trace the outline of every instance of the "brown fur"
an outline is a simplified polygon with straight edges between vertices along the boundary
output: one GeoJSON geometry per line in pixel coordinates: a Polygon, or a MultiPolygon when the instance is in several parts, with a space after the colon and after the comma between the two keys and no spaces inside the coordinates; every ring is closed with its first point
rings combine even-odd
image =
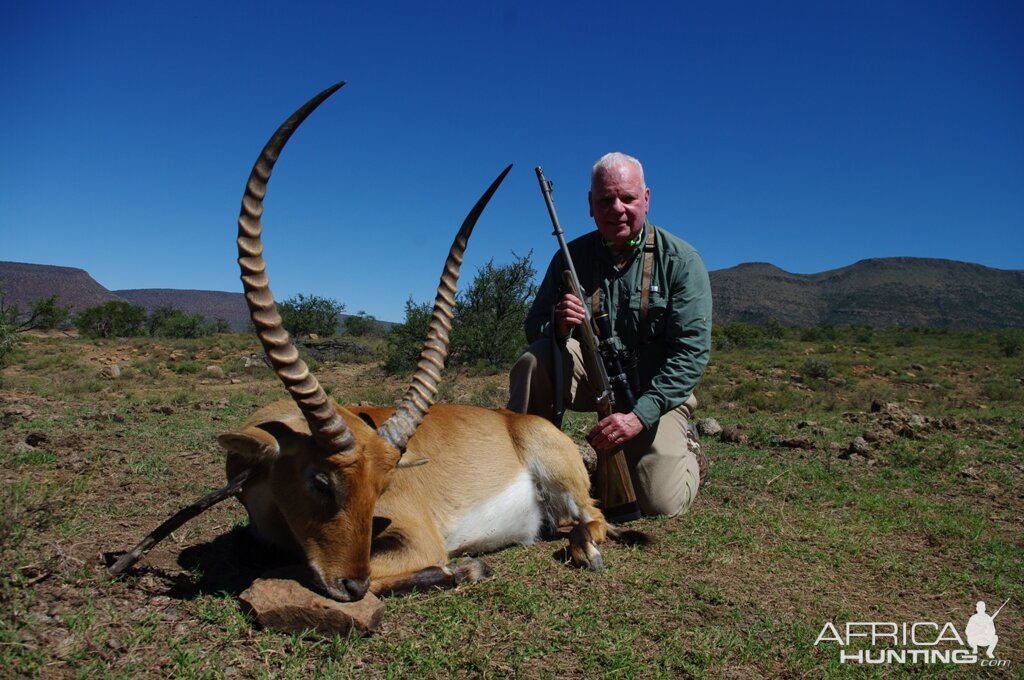
{"type": "MultiPolygon", "coordinates": [[[[524,498],[523,473],[530,470],[534,495],[545,495],[545,513],[553,524],[571,524],[569,552],[574,563],[596,569],[602,565],[596,545],[607,538],[609,526],[589,495],[589,479],[574,442],[542,418],[468,406],[434,405],[409,443],[404,463],[429,462],[409,468],[396,468],[401,454],[381,439],[365,419],[380,425],[395,409],[355,407],[338,409],[358,441],[353,453],[326,456],[315,447],[305,420],[291,401],[280,401],[257,411],[238,432],[223,434],[218,440],[227,451],[227,478],[258,462],[264,468],[239,494],[256,530],[268,541],[283,548],[301,548],[329,595],[338,599],[360,599],[368,586],[375,593],[402,591],[422,583],[448,583],[463,578],[477,578],[486,567],[446,564],[451,556],[445,545],[456,525],[487,533],[489,526],[476,526],[473,510],[506,492],[513,480],[521,480],[515,499],[524,498]]],[[[499,537],[493,548],[510,544],[499,537]]]]}

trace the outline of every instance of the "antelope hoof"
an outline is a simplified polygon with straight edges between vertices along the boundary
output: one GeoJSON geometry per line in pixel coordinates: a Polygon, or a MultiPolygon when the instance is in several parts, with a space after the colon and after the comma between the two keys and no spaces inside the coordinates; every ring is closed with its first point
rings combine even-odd
{"type": "Polygon", "coordinates": [[[465,581],[472,582],[480,581],[491,576],[493,573],[489,566],[483,560],[473,557],[464,557],[449,562],[446,566],[446,570],[450,573],[453,578],[453,582],[457,584],[465,581]]]}
{"type": "Polygon", "coordinates": [[[569,538],[569,551],[571,562],[575,566],[597,572],[603,568],[603,559],[585,524],[578,524],[571,530],[569,538]]]}

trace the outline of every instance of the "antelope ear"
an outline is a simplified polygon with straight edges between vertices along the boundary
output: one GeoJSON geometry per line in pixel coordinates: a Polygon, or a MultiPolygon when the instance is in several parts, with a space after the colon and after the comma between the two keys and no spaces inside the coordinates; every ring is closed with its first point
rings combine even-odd
{"type": "Polygon", "coordinates": [[[430,462],[428,458],[418,456],[413,451],[406,451],[399,460],[396,467],[400,469],[415,467],[423,465],[430,462]]]}
{"type": "Polygon", "coordinates": [[[239,432],[230,432],[219,435],[217,439],[220,446],[226,451],[240,456],[254,463],[266,462],[280,455],[281,449],[277,439],[263,429],[251,427],[239,432]]]}

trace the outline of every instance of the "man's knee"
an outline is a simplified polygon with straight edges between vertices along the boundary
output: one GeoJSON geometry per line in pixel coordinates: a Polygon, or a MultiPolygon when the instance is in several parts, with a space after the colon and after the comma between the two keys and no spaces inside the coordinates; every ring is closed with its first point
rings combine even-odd
{"type": "Polygon", "coordinates": [[[687,451],[682,454],[663,454],[651,453],[641,459],[636,467],[638,488],[636,490],[641,511],[646,515],[660,515],[675,516],[685,513],[695,501],[699,486],[699,470],[695,457],[687,451]]]}

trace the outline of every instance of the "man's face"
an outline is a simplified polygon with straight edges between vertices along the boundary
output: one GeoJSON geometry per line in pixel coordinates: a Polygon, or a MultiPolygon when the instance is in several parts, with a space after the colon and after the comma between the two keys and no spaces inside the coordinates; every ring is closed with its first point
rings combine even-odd
{"type": "Polygon", "coordinates": [[[615,249],[622,249],[630,239],[635,238],[641,231],[649,208],[650,190],[644,185],[639,171],[631,162],[618,167],[600,171],[593,178],[591,190],[589,194],[590,214],[594,218],[597,228],[604,239],[612,242],[615,249]]]}

